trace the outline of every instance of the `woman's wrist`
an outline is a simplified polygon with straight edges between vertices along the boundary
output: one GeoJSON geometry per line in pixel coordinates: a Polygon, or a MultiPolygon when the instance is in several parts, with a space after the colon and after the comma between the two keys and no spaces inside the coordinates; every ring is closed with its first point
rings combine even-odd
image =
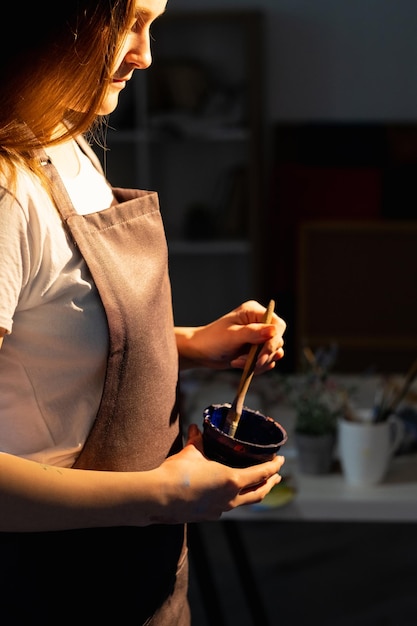
{"type": "Polygon", "coordinates": [[[201,355],[195,350],[194,341],[197,332],[200,327],[175,327],[175,333],[179,357],[180,369],[183,370],[193,368],[201,367],[205,364],[203,364],[201,355]]]}

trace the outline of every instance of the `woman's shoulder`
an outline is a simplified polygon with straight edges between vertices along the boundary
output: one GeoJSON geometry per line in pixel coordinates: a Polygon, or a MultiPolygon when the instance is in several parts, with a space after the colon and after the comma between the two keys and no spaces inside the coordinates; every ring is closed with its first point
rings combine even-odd
{"type": "Polygon", "coordinates": [[[45,199],[48,195],[38,176],[27,168],[17,164],[13,169],[9,167],[0,169],[0,208],[18,206],[27,212],[31,207],[35,207],[45,202],[45,199]]]}

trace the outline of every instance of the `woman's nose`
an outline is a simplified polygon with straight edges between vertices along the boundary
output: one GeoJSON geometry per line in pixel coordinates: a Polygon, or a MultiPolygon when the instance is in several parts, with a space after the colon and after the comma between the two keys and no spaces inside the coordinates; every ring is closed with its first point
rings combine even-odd
{"type": "Polygon", "coordinates": [[[151,65],[152,59],[149,30],[144,32],[138,33],[134,39],[125,57],[126,61],[135,65],[139,69],[146,69],[151,65]]]}

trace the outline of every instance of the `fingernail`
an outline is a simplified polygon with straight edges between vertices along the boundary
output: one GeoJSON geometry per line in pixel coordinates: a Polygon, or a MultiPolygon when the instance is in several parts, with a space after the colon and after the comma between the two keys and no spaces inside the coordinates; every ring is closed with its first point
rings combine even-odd
{"type": "Polygon", "coordinates": [[[266,339],[270,339],[275,336],[276,332],[276,331],[275,327],[266,327],[262,329],[261,330],[261,336],[266,339]]]}

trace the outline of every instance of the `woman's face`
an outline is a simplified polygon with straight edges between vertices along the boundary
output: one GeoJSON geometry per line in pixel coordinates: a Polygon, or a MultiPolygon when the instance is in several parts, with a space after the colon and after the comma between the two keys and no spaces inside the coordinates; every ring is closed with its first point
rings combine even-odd
{"type": "Polygon", "coordinates": [[[111,82],[108,88],[101,108],[98,113],[101,115],[107,115],[113,111],[117,107],[119,95],[121,91],[125,86],[127,81],[131,78],[135,69],[145,69],[150,66],[152,60],[150,42],[150,27],[153,21],[165,11],[167,0],[136,0],[136,12],[135,19],[125,37],[115,63],[115,67],[111,82]]]}

